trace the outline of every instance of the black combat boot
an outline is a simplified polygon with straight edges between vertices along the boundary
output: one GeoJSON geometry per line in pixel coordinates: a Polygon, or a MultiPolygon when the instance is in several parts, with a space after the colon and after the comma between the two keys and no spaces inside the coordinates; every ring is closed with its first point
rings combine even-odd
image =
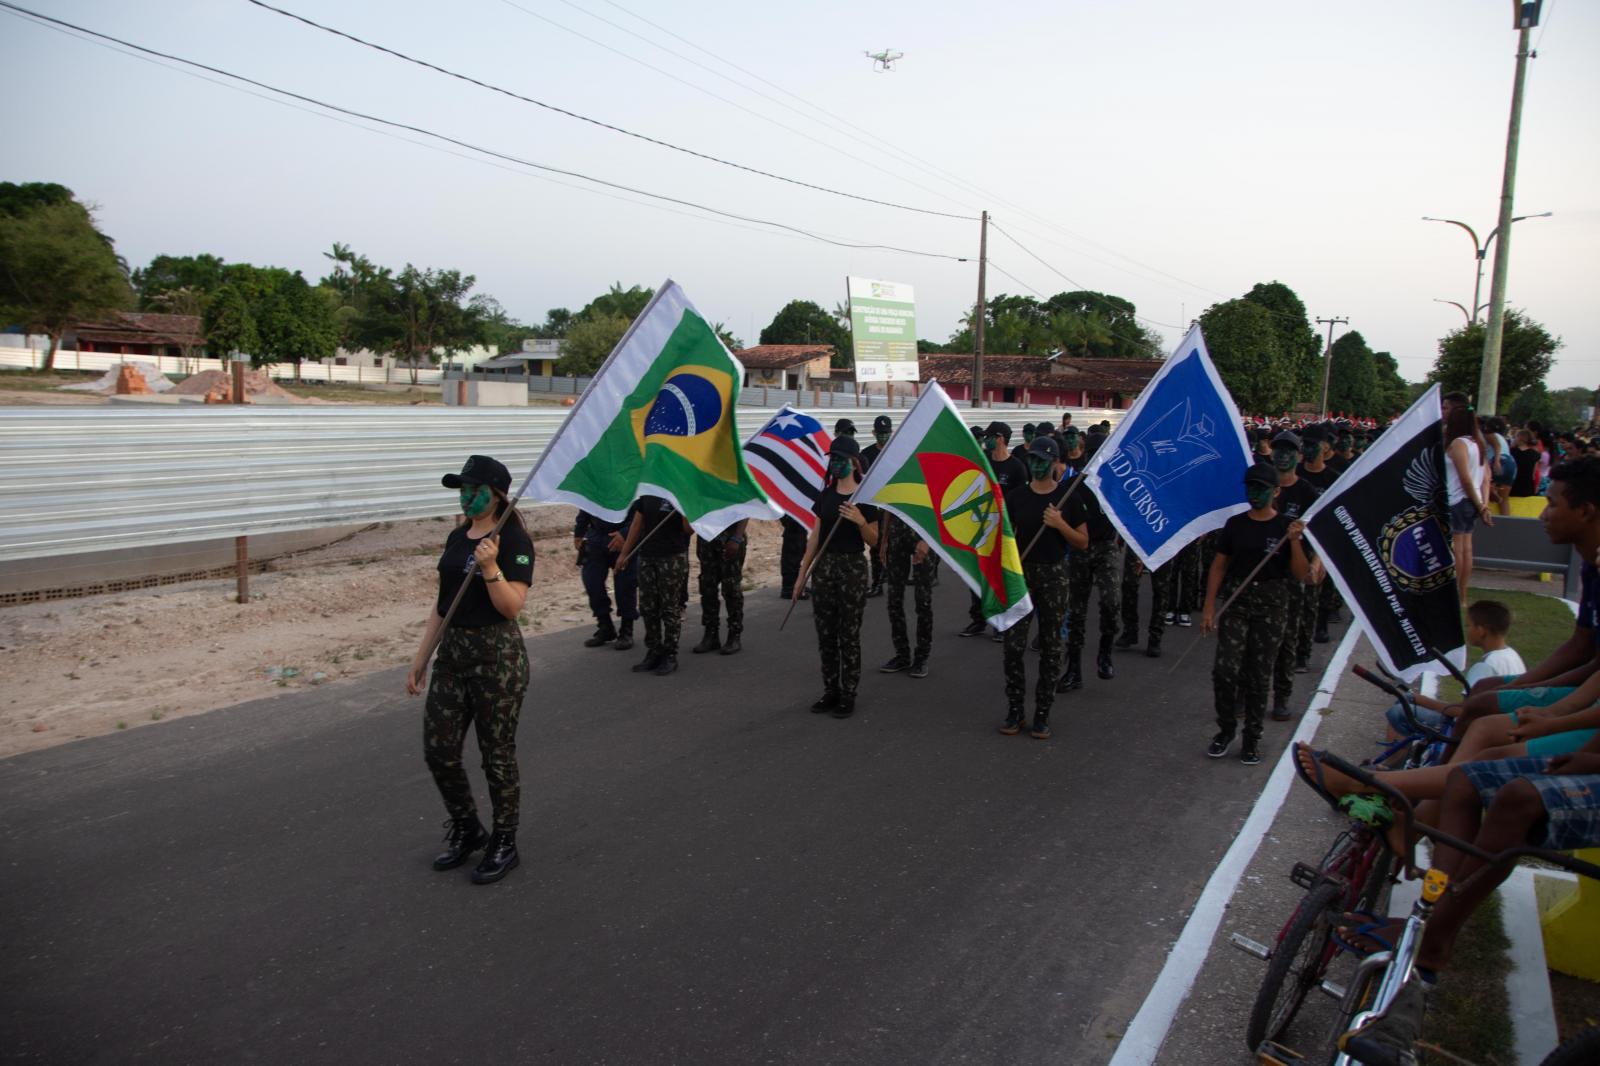
{"type": "Polygon", "coordinates": [[[1082,688],[1081,653],[1081,649],[1069,649],[1066,658],[1066,665],[1061,678],[1057,685],[1057,694],[1068,692],[1082,688]]]}
{"type": "Polygon", "coordinates": [[[823,713],[837,708],[840,704],[840,698],[838,692],[831,690],[826,690],[822,697],[812,704],[811,709],[813,713],[823,713]]]}
{"type": "Polygon", "coordinates": [[[657,676],[666,676],[676,671],[678,667],[678,662],[675,654],[663,654],[652,672],[657,676]]]}
{"type": "Polygon", "coordinates": [[[840,695],[838,702],[838,706],[833,709],[832,716],[837,719],[844,719],[853,715],[856,707],[855,695],[840,695]]]}
{"type": "Polygon", "coordinates": [[[727,639],[723,643],[720,652],[724,656],[736,654],[741,650],[741,633],[739,630],[730,628],[727,639]]]}
{"type": "Polygon", "coordinates": [[[519,864],[514,832],[497,830],[492,834],[483,858],[470,876],[474,884],[491,884],[501,879],[519,864]]]}
{"type": "Polygon", "coordinates": [[[1160,658],[1162,653],[1162,634],[1158,633],[1150,633],[1148,637],[1146,648],[1146,655],[1150,658],[1160,658]]]}
{"type": "Polygon", "coordinates": [[[1316,643],[1330,643],[1330,636],[1328,626],[1328,618],[1325,613],[1319,612],[1316,621],[1313,634],[1313,641],[1316,643]]]}
{"type": "Polygon", "coordinates": [[[633,672],[649,672],[655,670],[661,663],[664,657],[659,651],[648,651],[644,659],[631,668],[633,672]]]}
{"type": "Polygon", "coordinates": [[[433,869],[441,871],[457,868],[467,861],[471,853],[483,847],[490,837],[475,815],[468,818],[447,820],[444,824],[448,831],[444,841],[444,849],[433,861],[433,869]]]}
{"type": "Polygon", "coordinates": [[[1013,706],[1009,710],[1006,718],[998,730],[1001,735],[1012,736],[1019,734],[1023,729],[1025,721],[1025,709],[1019,706],[1013,706]]]}
{"type": "Polygon", "coordinates": [[[615,650],[622,651],[631,650],[634,645],[633,634],[633,619],[622,619],[614,644],[615,650]]]}
{"type": "Polygon", "coordinates": [[[1031,737],[1035,739],[1046,740],[1050,738],[1051,732],[1048,722],[1048,711],[1036,710],[1029,732],[1031,737]]]}
{"type": "Polygon", "coordinates": [[[719,626],[714,624],[706,628],[702,640],[691,649],[693,654],[703,654],[718,651],[721,647],[719,636],[719,626]]]}
{"type": "Polygon", "coordinates": [[[910,670],[909,675],[911,678],[918,679],[926,678],[929,673],[929,656],[926,654],[921,654],[914,658],[910,670]]]}
{"type": "Polygon", "coordinates": [[[1103,680],[1109,680],[1115,678],[1115,670],[1112,660],[1112,642],[1110,638],[1101,637],[1096,663],[1098,677],[1103,680]]]}
{"type": "Polygon", "coordinates": [[[597,628],[594,634],[584,642],[584,646],[590,648],[599,647],[615,641],[617,633],[609,614],[602,618],[597,620],[597,628]]]}
{"type": "Polygon", "coordinates": [[[1130,625],[1125,620],[1122,634],[1116,638],[1115,647],[1124,649],[1136,646],[1138,642],[1136,621],[1130,625]]]}

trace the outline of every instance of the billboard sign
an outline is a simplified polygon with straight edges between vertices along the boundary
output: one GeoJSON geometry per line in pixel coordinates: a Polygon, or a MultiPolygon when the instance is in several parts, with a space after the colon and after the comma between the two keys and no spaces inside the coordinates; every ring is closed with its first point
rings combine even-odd
{"type": "Polygon", "coordinates": [[[847,282],[857,382],[919,380],[913,287],[907,284],[849,277],[847,282]]]}

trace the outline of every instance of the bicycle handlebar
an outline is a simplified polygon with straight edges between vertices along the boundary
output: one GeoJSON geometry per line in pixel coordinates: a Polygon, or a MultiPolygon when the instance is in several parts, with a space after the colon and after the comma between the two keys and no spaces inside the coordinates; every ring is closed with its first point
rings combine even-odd
{"type": "Polygon", "coordinates": [[[1440,732],[1416,717],[1414,699],[1407,685],[1398,679],[1391,683],[1360,665],[1353,665],[1353,673],[1390,695],[1398,702],[1408,726],[1416,735],[1422,736],[1432,742],[1453,746],[1459,743],[1459,739],[1440,732]]]}
{"type": "Polygon", "coordinates": [[[1454,665],[1444,653],[1430,643],[1427,647],[1428,652],[1442,665],[1461,686],[1463,699],[1469,694],[1472,687],[1464,673],[1454,665]]]}

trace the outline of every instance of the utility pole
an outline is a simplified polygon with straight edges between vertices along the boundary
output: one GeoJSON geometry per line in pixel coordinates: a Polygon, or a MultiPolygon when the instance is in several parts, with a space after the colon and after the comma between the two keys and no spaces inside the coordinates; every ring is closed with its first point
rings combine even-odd
{"type": "Polygon", "coordinates": [[[1506,282],[1509,262],[1515,178],[1527,62],[1530,55],[1530,32],[1538,21],[1542,0],[1518,3],[1516,28],[1520,30],[1507,139],[1497,232],[1500,239],[1495,252],[1481,372],[1476,400],[1477,412],[1481,415],[1496,414],[1500,361],[1504,321],[1506,282]]]}
{"type": "Polygon", "coordinates": [[[1325,319],[1321,318],[1316,319],[1318,324],[1326,324],[1328,328],[1328,340],[1325,355],[1324,377],[1321,397],[1320,410],[1322,419],[1326,420],[1328,413],[1328,400],[1331,366],[1331,348],[1333,337],[1333,331],[1335,324],[1349,324],[1349,317],[1334,317],[1325,319]]]}
{"type": "Polygon", "coordinates": [[[977,304],[974,332],[974,363],[972,377],[973,388],[971,404],[975,408],[982,406],[983,368],[986,309],[986,247],[988,218],[987,211],[982,211],[981,217],[977,304]]]}

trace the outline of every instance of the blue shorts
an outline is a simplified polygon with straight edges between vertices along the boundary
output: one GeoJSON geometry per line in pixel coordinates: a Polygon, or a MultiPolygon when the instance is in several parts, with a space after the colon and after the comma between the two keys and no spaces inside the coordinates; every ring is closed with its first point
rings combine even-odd
{"type": "MultiPolygon", "coordinates": [[[[1442,712],[1420,707],[1413,707],[1414,716],[1421,723],[1441,733],[1448,733],[1456,720],[1442,712]]],[[[1396,702],[1386,711],[1386,717],[1391,727],[1399,736],[1409,736],[1412,732],[1411,724],[1406,720],[1401,704],[1396,702]]]]}
{"type": "Polygon", "coordinates": [[[1515,711],[1520,708],[1529,707],[1543,707],[1562,699],[1576,691],[1576,686],[1545,686],[1539,687],[1495,690],[1494,694],[1499,712],[1509,714],[1515,718],[1515,711]]]}
{"type": "Polygon", "coordinates": [[[1547,758],[1576,752],[1592,739],[1600,730],[1591,728],[1568,730],[1531,739],[1526,742],[1528,756],[1538,758],[1547,758]]]}
{"type": "Polygon", "coordinates": [[[1548,762],[1545,758],[1525,757],[1463,764],[1457,768],[1467,776],[1477,791],[1481,802],[1487,807],[1501,787],[1518,778],[1527,779],[1538,792],[1548,817],[1528,836],[1530,846],[1563,851],[1600,845],[1600,775],[1551,776],[1543,772],[1548,762]]]}

